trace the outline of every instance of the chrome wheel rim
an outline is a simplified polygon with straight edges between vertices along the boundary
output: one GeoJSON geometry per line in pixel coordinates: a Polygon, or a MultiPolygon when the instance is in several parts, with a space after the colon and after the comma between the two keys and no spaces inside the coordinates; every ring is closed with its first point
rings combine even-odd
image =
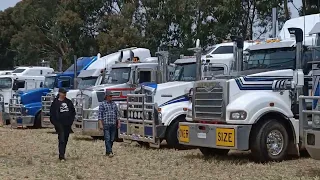
{"type": "Polygon", "coordinates": [[[278,155],[282,152],[284,144],[284,139],[282,133],[278,130],[273,130],[268,134],[267,139],[267,149],[270,155],[271,154],[272,156],[276,156],[278,155]]]}

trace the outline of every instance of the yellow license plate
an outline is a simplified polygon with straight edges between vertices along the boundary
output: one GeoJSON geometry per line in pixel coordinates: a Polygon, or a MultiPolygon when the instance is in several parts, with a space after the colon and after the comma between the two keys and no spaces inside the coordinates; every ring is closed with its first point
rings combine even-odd
{"type": "Polygon", "coordinates": [[[188,126],[183,125],[179,126],[179,140],[182,142],[189,143],[189,126],[188,126]]]}
{"type": "Polygon", "coordinates": [[[235,145],[235,131],[234,129],[226,128],[216,128],[216,145],[219,146],[230,147],[234,147],[235,145]]]}

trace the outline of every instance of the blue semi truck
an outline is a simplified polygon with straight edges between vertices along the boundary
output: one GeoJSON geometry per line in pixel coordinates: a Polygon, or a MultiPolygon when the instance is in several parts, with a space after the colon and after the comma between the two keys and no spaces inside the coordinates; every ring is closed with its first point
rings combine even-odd
{"type": "MultiPolygon", "coordinates": [[[[67,70],[62,73],[57,73],[49,74],[45,76],[45,80],[42,86],[42,88],[34,89],[26,91],[17,91],[16,93],[10,101],[9,108],[10,118],[10,122],[13,127],[28,127],[41,128],[41,108],[42,104],[41,101],[41,97],[52,91],[57,88],[62,87],[69,89],[73,89],[74,83],[74,63],[67,70]]],[[[77,60],[77,75],[79,75],[80,71],[85,70],[94,62],[98,59],[98,55],[93,57],[82,57],[77,60]]]]}

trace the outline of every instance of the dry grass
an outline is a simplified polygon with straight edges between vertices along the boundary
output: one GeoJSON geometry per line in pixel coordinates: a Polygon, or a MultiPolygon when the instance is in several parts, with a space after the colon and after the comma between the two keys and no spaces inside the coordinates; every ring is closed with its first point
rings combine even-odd
{"type": "Polygon", "coordinates": [[[256,164],[248,160],[248,153],[232,153],[227,157],[219,157],[208,159],[204,159],[198,150],[193,150],[177,151],[164,148],[160,150],[144,148],[133,144],[116,143],[114,149],[116,156],[111,159],[104,156],[104,145],[103,141],[94,141],[89,138],[79,136],[71,135],[67,150],[67,161],[62,163],[57,160],[57,135],[50,133],[52,130],[45,129],[41,130],[12,130],[8,128],[0,128],[0,180],[13,179],[98,179],[190,179],[272,179],[319,179],[320,173],[320,162],[307,158],[302,158],[294,160],[290,160],[280,163],[256,164]]]}

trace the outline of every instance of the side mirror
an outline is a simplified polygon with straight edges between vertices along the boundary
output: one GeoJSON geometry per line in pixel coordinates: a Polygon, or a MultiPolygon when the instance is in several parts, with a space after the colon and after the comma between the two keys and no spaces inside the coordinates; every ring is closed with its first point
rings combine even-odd
{"type": "Polygon", "coordinates": [[[43,88],[43,82],[40,82],[40,88],[43,88]]]}

